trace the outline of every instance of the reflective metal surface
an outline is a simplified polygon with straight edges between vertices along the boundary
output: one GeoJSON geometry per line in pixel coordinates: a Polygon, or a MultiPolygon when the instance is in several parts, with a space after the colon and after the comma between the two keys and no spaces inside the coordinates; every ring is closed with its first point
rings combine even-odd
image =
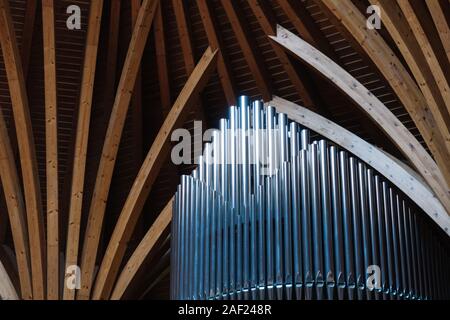
{"type": "Polygon", "coordinates": [[[318,135],[295,123],[289,122],[285,114],[277,114],[272,107],[265,108],[259,100],[252,103],[245,97],[241,97],[237,106],[230,108],[229,119],[220,120],[220,129],[212,134],[212,142],[206,145],[198,167],[191,176],[183,176],[175,197],[172,228],[171,295],[172,299],[275,299],[439,299],[450,298],[449,287],[450,254],[448,238],[440,236],[439,230],[418,207],[384,177],[352,154],[324,139],[310,140],[318,135]]]}

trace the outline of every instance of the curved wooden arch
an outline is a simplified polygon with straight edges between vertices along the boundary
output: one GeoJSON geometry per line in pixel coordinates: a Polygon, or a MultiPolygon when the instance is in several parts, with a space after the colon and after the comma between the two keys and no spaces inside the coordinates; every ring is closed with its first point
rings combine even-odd
{"type": "Polygon", "coordinates": [[[425,183],[408,169],[401,165],[399,160],[393,158],[393,156],[389,155],[347,130],[327,119],[305,108],[284,99],[275,96],[272,101],[266,104],[275,108],[278,112],[286,114],[288,118],[318,133],[349,151],[371,166],[395,185],[403,192],[428,215],[450,236],[450,217],[445,209],[439,200],[425,183]]]}
{"type": "Polygon", "coordinates": [[[417,140],[410,132],[381,101],[377,98],[366,88],[346,71],[326,56],[303,40],[279,25],[277,28],[277,37],[270,37],[276,42],[287,49],[294,55],[308,64],[329,80],[356,103],[377,125],[382,130],[390,137],[392,141],[411,162],[415,168],[425,179],[448,212],[450,212],[450,191],[446,181],[442,173],[432,158],[417,140]]]}

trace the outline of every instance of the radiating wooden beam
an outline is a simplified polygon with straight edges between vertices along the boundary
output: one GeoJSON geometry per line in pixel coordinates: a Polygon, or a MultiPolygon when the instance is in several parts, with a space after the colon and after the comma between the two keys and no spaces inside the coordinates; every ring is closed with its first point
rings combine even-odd
{"type": "Polygon", "coordinates": [[[409,131],[381,101],[377,98],[366,88],[347,72],[319,51],[292,33],[280,26],[278,26],[277,36],[270,38],[288,50],[294,55],[308,64],[316,70],[355,102],[359,108],[363,110],[392,141],[410,161],[431,187],[450,214],[450,190],[442,174],[434,161],[428,153],[409,131]]]}
{"type": "Polygon", "coordinates": [[[171,98],[169,77],[169,73],[167,61],[166,50],[166,44],[164,26],[164,21],[162,11],[162,4],[158,8],[155,18],[155,22],[154,33],[155,40],[156,60],[158,72],[159,88],[161,103],[161,107],[165,117],[170,110],[171,104],[171,98]]]}
{"type": "Polygon", "coordinates": [[[216,66],[216,62],[218,50],[214,51],[209,47],[206,51],[189,78],[170,111],[157,135],[137,176],[127,199],[115,227],[98,273],[93,296],[94,299],[108,299],[110,294],[126,249],[129,240],[135,227],[138,218],[142,210],[149,193],[156,178],[170,151],[170,136],[173,130],[182,125],[184,120],[195,103],[199,94],[207,83],[212,72],[216,66]]]}
{"type": "Polygon", "coordinates": [[[443,229],[446,234],[450,236],[450,217],[441,203],[436,197],[428,186],[422,179],[418,179],[416,173],[411,173],[412,168],[406,169],[406,166],[392,156],[387,154],[344,128],[321,116],[303,107],[286,100],[278,97],[274,97],[273,101],[266,104],[274,107],[279,112],[284,113],[292,120],[314,131],[352,153],[359,158],[372,167],[402,191],[414,202],[439,226],[443,229]]]}
{"type": "Polygon", "coordinates": [[[251,37],[245,25],[244,18],[241,14],[240,10],[236,7],[236,2],[225,0],[221,0],[221,3],[225,11],[231,26],[242,51],[242,52],[264,101],[269,101],[271,97],[270,81],[266,69],[255,42],[251,37]]]}
{"type": "Polygon", "coordinates": [[[144,51],[148,36],[159,1],[157,0],[144,0],[141,6],[137,20],[129,46],[117,92],[106,135],[90,208],[82,255],[81,270],[81,288],[76,298],[89,300],[100,235],[102,228],[103,220],[115,163],[125,121],[139,69],[142,56],[144,51]]]}
{"type": "Polygon", "coordinates": [[[212,50],[218,49],[217,71],[228,103],[230,105],[236,104],[236,95],[233,78],[231,73],[230,66],[225,55],[219,36],[218,31],[215,25],[211,11],[210,5],[207,0],[197,0],[196,2],[203,24],[208,40],[210,46],[212,50]]]}
{"type": "Polygon", "coordinates": [[[0,300],[18,300],[19,298],[18,294],[4,266],[0,260],[0,300]]]}
{"type": "Polygon", "coordinates": [[[50,300],[58,300],[59,296],[59,207],[58,197],[59,195],[58,184],[58,128],[56,70],[55,45],[55,31],[54,0],[42,0],[43,41],[44,59],[45,102],[45,117],[46,147],[46,176],[47,198],[47,298],[50,300]]]}
{"type": "Polygon", "coordinates": [[[23,28],[22,33],[21,50],[21,54],[23,66],[23,72],[25,81],[27,79],[28,71],[30,60],[32,46],[32,42],[34,31],[35,20],[37,8],[37,0],[27,0],[26,4],[23,28]]]}
{"type": "Polygon", "coordinates": [[[424,0],[429,10],[440,38],[442,44],[446,53],[449,63],[450,61],[450,28],[445,16],[444,12],[449,12],[450,6],[450,2],[446,2],[441,0],[424,0]]]}
{"type": "MultiPolygon", "coordinates": [[[[405,17],[396,2],[388,0],[370,0],[372,4],[377,5],[382,9],[383,23],[386,28],[396,43],[418,84],[426,100],[441,133],[445,136],[450,136],[449,128],[450,126],[450,116],[447,111],[444,96],[440,91],[433,75],[433,71],[427,63],[420,45],[412,35],[414,32],[410,27],[405,17]]],[[[450,104],[449,100],[447,104],[450,104]]]]}
{"type": "Polygon", "coordinates": [[[38,174],[35,146],[24,78],[21,59],[18,47],[14,28],[7,0],[0,0],[0,39],[11,98],[21,163],[27,216],[31,258],[33,289],[33,299],[45,299],[45,245],[44,222],[42,210],[41,197],[38,174]]]}
{"type": "Polygon", "coordinates": [[[174,199],[172,198],[157,218],[142,240],[129,259],[119,276],[111,296],[111,300],[120,300],[132,281],[145,260],[150,254],[163,233],[170,225],[172,219],[173,201],[174,199]]]}
{"type": "Polygon", "coordinates": [[[0,110],[0,176],[8,212],[16,257],[20,282],[21,296],[25,300],[32,299],[33,295],[31,279],[30,260],[28,236],[26,221],[26,214],[23,195],[9,136],[2,110],[0,110]]]}
{"type": "Polygon", "coordinates": [[[450,137],[443,136],[439,129],[439,127],[429,109],[425,107],[427,104],[417,85],[411,77],[403,65],[377,31],[369,32],[366,27],[366,19],[350,1],[327,0],[321,2],[324,7],[341,22],[371,59],[386,79],[413,120],[433,155],[449,186],[450,184],[450,154],[450,137]]]}
{"type": "MultiPolygon", "coordinates": [[[[71,192],[69,212],[68,231],[66,246],[66,254],[65,271],[69,266],[78,265],[78,260],[80,236],[80,227],[83,201],[86,161],[89,132],[96,67],[102,14],[103,10],[103,0],[91,2],[89,19],[87,29],[86,44],[81,85],[80,101],[78,113],[72,176],[71,192]]],[[[76,291],[64,286],[64,294],[63,298],[69,300],[74,299],[76,291]]]]}
{"type": "MultiPolygon", "coordinates": [[[[447,118],[450,113],[450,87],[445,74],[444,71],[448,72],[440,63],[436,53],[432,46],[427,34],[422,26],[416,13],[411,3],[407,0],[398,0],[398,4],[412,31],[410,35],[416,39],[419,45],[419,48],[425,57],[425,61],[430,69],[442,96],[447,109],[447,118]]],[[[445,64],[446,67],[449,64],[445,64]]]]}
{"type": "MultiPolygon", "coordinates": [[[[301,76],[297,73],[288,56],[279,46],[273,45],[272,47],[276,55],[281,63],[291,82],[306,107],[318,110],[309,91],[306,86],[305,79],[302,80],[301,76]]],[[[262,29],[266,36],[276,35],[276,28],[273,17],[269,14],[264,1],[256,0],[248,0],[248,3],[253,13],[257,19],[262,29]]]]}

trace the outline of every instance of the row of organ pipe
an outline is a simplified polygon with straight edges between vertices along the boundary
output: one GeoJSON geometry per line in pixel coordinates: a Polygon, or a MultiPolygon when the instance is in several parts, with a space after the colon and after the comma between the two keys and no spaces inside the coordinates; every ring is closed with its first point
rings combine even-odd
{"type": "Polygon", "coordinates": [[[276,113],[273,107],[265,108],[260,101],[250,103],[247,97],[241,97],[237,107],[230,107],[229,118],[220,120],[220,129],[213,133],[211,143],[206,144],[197,169],[189,176],[183,176],[175,196],[173,215],[171,245],[171,298],[191,300],[220,299],[427,299],[450,299],[450,257],[447,238],[440,235],[436,227],[417,206],[384,177],[353,155],[295,123],[288,120],[286,115],[276,113]]]}

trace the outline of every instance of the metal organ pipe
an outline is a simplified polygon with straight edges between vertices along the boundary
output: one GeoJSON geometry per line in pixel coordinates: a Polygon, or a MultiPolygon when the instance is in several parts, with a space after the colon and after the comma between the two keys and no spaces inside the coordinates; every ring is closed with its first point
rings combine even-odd
{"type": "Polygon", "coordinates": [[[173,209],[171,265],[171,299],[178,299],[380,299],[450,299],[448,271],[450,267],[449,241],[423,212],[388,180],[355,156],[287,118],[285,114],[277,114],[272,106],[265,108],[260,101],[250,102],[247,97],[240,97],[237,106],[230,107],[228,119],[220,119],[219,130],[213,131],[211,143],[206,144],[197,169],[189,176],[183,176],[176,192],[173,209]]]}

